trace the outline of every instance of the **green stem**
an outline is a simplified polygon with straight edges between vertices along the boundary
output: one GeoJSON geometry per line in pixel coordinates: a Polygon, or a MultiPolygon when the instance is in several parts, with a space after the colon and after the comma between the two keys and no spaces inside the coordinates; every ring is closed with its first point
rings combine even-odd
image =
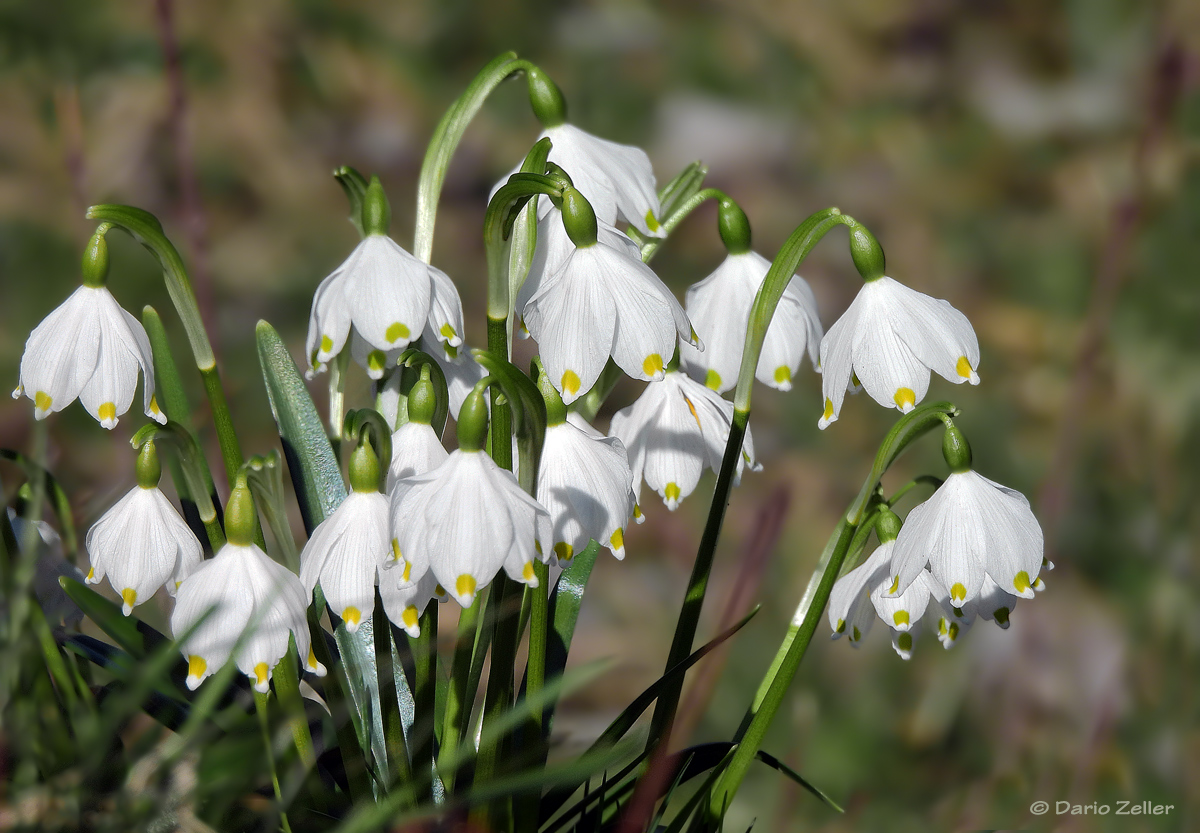
{"type": "Polygon", "coordinates": [[[303,699],[299,689],[300,674],[297,649],[293,637],[292,643],[272,675],[272,680],[278,700],[286,715],[298,756],[306,771],[316,765],[316,756],[303,699]]]}
{"type": "Polygon", "coordinates": [[[434,760],[437,674],[437,638],[439,603],[435,600],[429,603],[420,620],[421,636],[408,639],[415,664],[414,687],[414,720],[410,733],[414,748],[413,759],[413,770],[418,782],[428,777],[432,780],[434,760]]]}
{"type": "MultiPolygon", "coordinates": [[[[533,565],[539,582],[538,588],[530,588],[527,592],[531,599],[529,627],[528,659],[526,670],[526,700],[539,702],[545,682],[548,644],[548,610],[549,566],[537,559],[533,565]]],[[[522,733],[525,744],[535,756],[532,766],[539,769],[544,767],[548,750],[546,741],[548,710],[540,705],[530,709],[529,720],[522,733]]],[[[540,795],[537,791],[514,798],[514,829],[536,833],[539,815],[540,795]]]]}
{"type": "Polygon", "coordinates": [[[109,222],[130,234],[156,256],[162,268],[168,293],[183,324],[198,369],[202,375],[210,403],[230,487],[232,487],[242,460],[240,448],[220,383],[216,360],[201,317],[194,292],[178,251],[166,236],[157,218],[143,210],[121,205],[94,205],[87,210],[86,218],[109,222]]]}
{"type": "MultiPolygon", "coordinates": [[[[745,434],[749,416],[748,412],[735,410],[710,509],[665,667],[667,672],[682,662],[690,655],[702,609],[720,532],[745,434]]],[[[683,684],[682,676],[664,687],[656,703],[646,747],[648,753],[667,737],[675,717],[683,684]]]]}
{"type": "Polygon", "coordinates": [[[454,774],[448,764],[456,759],[457,751],[461,738],[465,716],[469,714],[471,705],[468,699],[468,684],[480,610],[483,606],[481,593],[469,608],[462,610],[460,615],[445,709],[441,749],[439,755],[439,769],[447,795],[453,794],[454,774]]]}
{"type": "Polygon", "coordinates": [[[292,833],[286,813],[283,808],[283,798],[280,786],[270,732],[268,713],[268,705],[269,693],[260,693],[256,691],[254,695],[256,710],[268,761],[273,789],[279,812],[282,830],[286,833],[292,833]]]}
{"type": "Polygon", "coordinates": [[[505,52],[484,67],[447,111],[436,128],[427,150],[419,176],[417,207],[413,251],[417,258],[428,263],[431,259],[438,201],[450,161],[469,124],[493,90],[509,77],[531,66],[528,62],[518,58],[515,52],[505,52]]]}
{"type": "MultiPolygon", "coordinates": [[[[192,413],[161,317],[152,306],[144,306],[142,316],[142,322],[151,343],[155,378],[155,398],[160,409],[168,419],[183,424],[190,419],[192,413]]],[[[193,493],[180,461],[169,455],[167,462],[183,511],[185,519],[203,541],[203,536],[199,532],[204,523],[199,510],[199,500],[193,493]]],[[[219,524],[220,502],[206,461],[201,474],[204,480],[204,492],[217,510],[219,524]]]]}
{"type": "Polygon", "coordinates": [[[376,604],[374,614],[374,643],[382,719],[387,760],[380,767],[386,791],[390,792],[394,784],[409,782],[412,777],[403,729],[393,661],[393,648],[391,638],[391,626],[376,589],[376,604]]]}
{"type": "Polygon", "coordinates": [[[351,712],[355,707],[350,683],[345,665],[334,657],[326,640],[326,632],[320,623],[320,616],[325,606],[322,600],[309,606],[307,616],[313,652],[319,662],[326,667],[328,673],[321,688],[330,711],[344,770],[349,784],[351,800],[356,804],[372,799],[372,789],[366,761],[367,752],[360,744],[351,712]]]}
{"type": "Polygon", "coordinates": [[[711,795],[706,813],[712,829],[716,828],[760,748],[768,727],[783,701],[788,688],[810,643],[837,577],[855,530],[855,524],[843,521],[829,561],[822,573],[810,608],[795,631],[794,635],[767,688],[765,694],[746,731],[711,795]]]}
{"type": "Polygon", "coordinates": [[[735,409],[749,412],[751,408],[751,392],[761,351],[770,322],[783,293],[801,263],[824,236],[837,225],[856,226],[855,221],[835,208],[829,208],[810,215],[787,239],[773,261],[752,305],[747,328],[744,350],[734,397],[735,409]]]}

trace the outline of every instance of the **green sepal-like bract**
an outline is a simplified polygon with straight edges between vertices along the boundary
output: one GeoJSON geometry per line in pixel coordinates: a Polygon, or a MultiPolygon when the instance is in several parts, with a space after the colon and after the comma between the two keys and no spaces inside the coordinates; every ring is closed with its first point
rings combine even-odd
{"type": "Polygon", "coordinates": [[[104,286],[107,280],[109,268],[109,253],[105,235],[112,225],[108,223],[102,223],[96,230],[85,247],[81,265],[82,283],[89,287],[99,287],[104,286]]]}
{"type": "Polygon", "coordinates": [[[536,117],[544,128],[551,128],[562,124],[566,121],[567,107],[565,99],[559,87],[538,67],[531,65],[526,70],[530,103],[536,117]]]}
{"type": "Polygon", "coordinates": [[[966,438],[958,427],[947,418],[942,444],[942,453],[945,460],[952,473],[962,473],[970,470],[972,465],[972,451],[966,438]]]}

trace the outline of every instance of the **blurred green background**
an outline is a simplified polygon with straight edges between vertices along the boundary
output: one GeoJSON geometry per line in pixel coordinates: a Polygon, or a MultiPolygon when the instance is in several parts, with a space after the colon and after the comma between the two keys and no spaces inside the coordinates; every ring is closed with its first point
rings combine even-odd
{"type": "MultiPolygon", "coordinates": [[[[566,92],[572,121],[600,135],[647,148],[661,183],[694,158],[749,212],[758,250],[769,257],[807,213],[834,204],[870,226],[887,250],[890,275],[963,309],[980,335],[982,386],[958,389],[935,377],[929,397],[957,402],[981,472],[1032,497],[1056,566],[1038,600],[1019,604],[1008,632],[983,622],[947,653],[927,635],[908,664],[895,657],[880,627],[859,650],[826,641],[824,625],[764,746],[846,806],[840,817],[765,768],[753,772],[730,815],[730,829],[787,830],[1200,830],[1197,677],[1200,619],[1197,549],[1200,419],[1200,6],[1189,0],[963,0],[472,2],[219,1],[179,4],[172,24],[185,96],[181,112],[167,78],[160,3],[4,2],[0,2],[0,379],[15,387],[22,344],[33,326],[75,287],[88,203],[125,202],[156,212],[192,266],[247,453],[277,445],[253,350],[253,322],[270,319],[300,356],[313,289],[356,243],[332,169],[344,163],[381,175],[393,203],[393,237],[410,246],[416,175],[433,125],[478,68],[509,48],[541,64],[566,92]],[[1149,800],[1176,808],[1160,818],[1032,816],[1027,807],[1036,799],[1083,804],[1149,800]]],[[[752,425],[764,472],[747,476],[732,500],[702,633],[711,633],[740,577],[765,608],[736,640],[695,741],[729,738],[772,655],[827,535],[858,487],[892,415],[862,397],[848,400],[839,423],[819,433],[819,378],[807,372],[789,394],[758,388],[752,425]],[[764,511],[786,500],[782,536],[762,571],[746,553],[764,511]]],[[[598,563],[573,658],[618,657],[620,667],[573,700],[557,725],[563,744],[577,749],[660,672],[712,487],[708,479],[674,515],[644,493],[647,522],[629,533],[627,561],[598,563]]],[[[524,154],[538,130],[516,82],[489,101],[455,157],[444,191],[433,260],[459,283],[473,344],[483,341],[482,217],[489,186],[524,154]]],[[[132,412],[109,437],[77,405],[50,420],[49,456],[85,528],[134,481],[127,440],[140,422],[132,412]]],[[[665,246],[654,267],[680,295],[721,259],[712,207],[703,208],[665,246]]],[[[151,302],[178,328],[149,255],[114,234],[112,290],[128,310],[151,302]]],[[[858,289],[840,232],[835,231],[804,267],[829,327],[858,289]]],[[[31,439],[31,404],[0,401],[0,446],[26,449],[31,439]]],[[[936,441],[926,441],[887,478],[893,488],[922,471],[942,473],[936,441]]],[[[632,383],[617,390],[600,421],[638,395],[632,383]]]]}

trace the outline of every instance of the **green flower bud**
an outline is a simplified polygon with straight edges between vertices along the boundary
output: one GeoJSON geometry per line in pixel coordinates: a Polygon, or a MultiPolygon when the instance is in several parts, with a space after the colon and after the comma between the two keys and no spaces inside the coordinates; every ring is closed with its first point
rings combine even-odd
{"type": "Polygon", "coordinates": [[[436,391],[431,379],[431,372],[428,364],[422,364],[419,379],[412,387],[408,395],[407,404],[409,421],[428,425],[432,423],[437,406],[436,391]]]}
{"type": "Polygon", "coordinates": [[[853,261],[862,278],[866,283],[885,276],[885,256],[881,247],[870,231],[856,222],[850,226],[850,248],[853,261]]]}
{"type": "Polygon", "coordinates": [[[542,70],[536,67],[530,67],[527,71],[527,79],[530,102],[535,115],[544,128],[551,128],[565,123],[567,110],[565,99],[560,89],[542,70]]]}
{"type": "Polygon", "coordinates": [[[107,280],[109,263],[109,254],[105,235],[111,225],[107,223],[103,223],[94,233],[84,250],[81,267],[82,275],[82,283],[86,286],[95,288],[104,286],[107,280]]]}
{"type": "Polygon", "coordinates": [[[154,441],[146,441],[139,452],[135,466],[136,476],[138,485],[144,489],[151,489],[156,488],[161,478],[162,468],[154,441]]]}
{"type": "Polygon", "coordinates": [[[562,218],[569,237],[577,248],[585,248],[596,244],[598,232],[596,216],[590,204],[578,190],[572,187],[564,188],[561,203],[562,218]]]}
{"type": "Polygon", "coordinates": [[[948,423],[943,437],[942,450],[944,458],[952,473],[962,473],[971,469],[972,459],[972,453],[968,442],[962,432],[952,423],[948,423]]]}
{"type": "Polygon", "coordinates": [[[879,516],[875,525],[875,530],[881,544],[896,539],[901,528],[901,521],[899,517],[887,507],[880,508],[879,516]]]}
{"type": "Polygon", "coordinates": [[[751,228],[746,214],[733,200],[725,198],[720,200],[718,208],[718,229],[723,243],[730,254],[742,254],[751,250],[751,228]]]}
{"type": "Polygon", "coordinates": [[[228,543],[239,546],[248,546],[254,543],[256,523],[256,512],[254,500],[247,483],[246,474],[239,474],[228,501],[224,517],[226,536],[228,543]]]}
{"type": "Polygon", "coordinates": [[[363,198],[362,211],[362,229],[365,236],[375,234],[386,235],[390,224],[390,206],[378,177],[373,175],[363,198]]]}
{"type": "Polygon", "coordinates": [[[348,467],[350,485],[353,491],[366,493],[379,492],[381,469],[379,460],[371,444],[368,432],[364,432],[359,443],[351,455],[348,467]]]}
{"type": "Polygon", "coordinates": [[[463,404],[458,417],[458,432],[459,448],[465,451],[480,451],[485,447],[488,428],[489,415],[485,391],[475,389],[469,393],[463,404]]]}

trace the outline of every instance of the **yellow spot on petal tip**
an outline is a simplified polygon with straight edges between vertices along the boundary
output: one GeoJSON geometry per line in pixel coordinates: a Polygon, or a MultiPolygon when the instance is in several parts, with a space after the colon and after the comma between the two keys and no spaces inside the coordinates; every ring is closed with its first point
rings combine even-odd
{"type": "Polygon", "coordinates": [[[330,353],[333,349],[333,342],[329,335],[324,335],[321,337],[319,353],[330,353]]]}
{"type": "Polygon", "coordinates": [[[536,584],[537,579],[533,564],[532,562],[526,562],[522,571],[522,579],[531,585],[536,584]]]}
{"type": "Polygon", "coordinates": [[[901,610],[895,612],[893,616],[894,623],[898,626],[903,625],[908,625],[910,621],[909,613],[907,611],[901,610]]]}
{"type": "Polygon", "coordinates": [[[254,667],[255,687],[261,689],[265,689],[268,684],[270,669],[266,662],[259,662],[254,667]]]}
{"type": "Polygon", "coordinates": [[[614,550],[619,550],[623,549],[623,531],[619,528],[613,532],[610,538],[610,542],[614,550]]]}
{"type": "Polygon", "coordinates": [[[391,543],[393,558],[397,563],[403,560],[402,554],[398,542],[397,538],[393,537],[391,543]]]}
{"type": "Polygon", "coordinates": [[[721,375],[714,370],[710,369],[706,371],[705,386],[713,390],[718,390],[721,385],[721,375]]]}
{"type": "Polygon", "coordinates": [[[952,602],[961,602],[965,600],[966,596],[966,587],[960,582],[955,582],[950,589],[950,595],[952,602]]]}
{"type": "Polygon", "coordinates": [[[456,581],[456,591],[459,596],[469,598],[473,600],[477,586],[476,578],[468,574],[461,574],[456,581]]]}
{"type": "Polygon", "coordinates": [[[403,340],[408,340],[411,335],[409,328],[401,322],[394,322],[385,330],[385,339],[389,342],[394,343],[403,340]]]}
{"type": "Polygon", "coordinates": [[[440,335],[447,339],[453,339],[458,337],[454,328],[448,323],[444,323],[439,330],[440,335]]]}
{"type": "Polygon", "coordinates": [[[969,362],[966,356],[961,356],[957,361],[956,366],[956,370],[959,376],[965,379],[969,379],[972,375],[974,371],[969,362]]]}
{"type": "Polygon", "coordinates": [[[349,606],[342,611],[342,618],[348,626],[357,627],[361,620],[362,613],[357,607],[349,606]]]}
{"type": "Polygon", "coordinates": [[[188,677],[194,679],[198,679],[204,676],[207,669],[207,663],[203,658],[197,655],[190,655],[188,659],[188,677]]]}
{"type": "Polygon", "coordinates": [[[447,591],[440,584],[436,584],[434,590],[434,594],[439,598],[445,597],[447,591]]]}
{"type": "Polygon", "coordinates": [[[827,421],[832,419],[834,415],[834,410],[832,400],[826,397],[825,401],[823,414],[823,418],[827,421]]]}
{"type": "Polygon", "coordinates": [[[567,370],[562,374],[561,381],[561,389],[566,393],[570,395],[574,395],[578,393],[581,383],[580,377],[573,370],[567,370]]]}
{"type": "Polygon", "coordinates": [[[554,547],[554,552],[557,558],[561,561],[570,561],[573,557],[573,546],[565,542],[557,542],[554,547]]]}
{"type": "Polygon", "coordinates": [[[47,412],[51,409],[53,402],[53,398],[47,393],[43,391],[37,391],[34,398],[35,403],[35,407],[38,411],[47,412]]]}
{"type": "Polygon", "coordinates": [[[402,576],[401,576],[403,581],[407,582],[411,581],[411,562],[405,562],[403,569],[402,576]]]}
{"type": "Polygon", "coordinates": [[[661,228],[661,224],[655,216],[652,209],[648,209],[645,215],[646,227],[652,232],[656,232],[661,228]]]}
{"type": "Polygon", "coordinates": [[[367,361],[368,371],[378,373],[382,373],[386,365],[386,355],[383,351],[375,349],[368,354],[367,361]]]}
{"type": "Polygon", "coordinates": [[[306,668],[310,671],[316,671],[321,667],[315,655],[314,649],[310,646],[306,662],[306,668]]]}
{"type": "Polygon", "coordinates": [[[99,406],[97,414],[101,425],[116,424],[116,407],[114,403],[110,402],[105,402],[99,406]]]}
{"type": "Polygon", "coordinates": [[[837,622],[836,633],[841,634],[845,632],[846,624],[844,619],[838,619],[837,622]]]}
{"type": "Polygon", "coordinates": [[[409,629],[417,629],[419,621],[419,612],[415,606],[409,605],[404,610],[401,617],[404,626],[409,629]]]}
{"type": "Polygon", "coordinates": [[[905,652],[911,651],[913,642],[911,633],[904,632],[899,635],[897,640],[897,644],[900,649],[905,652]]]}
{"type": "Polygon", "coordinates": [[[655,353],[647,356],[643,362],[643,369],[647,376],[655,376],[663,371],[664,365],[662,355],[655,353]]]}
{"type": "Polygon", "coordinates": [[[85,580],[85,581],[90,582],[95,582],[95,571],[94,567],[90,568],[85,580]]]}
{"type": "Polygon", "coordinates": [[[149,411],[153,414],[157,416],[162,414],[161,408],[157,402],[156,395],[151,396],[149,411]]]}
{"type": "Polygon", "coordinates": [[[640,521],[644,516],[639,504],[635,504],[633,514],[634,518],[640,521]]]}
{"type": "Polygon", "coordinates": [[[125,608],[132,609],[137,603],[137,593],[135,589],[131,588],[126,588],[122,590],[121,595],[125,608]]]}
{"type": "Polygon", "coordinates": [[[850,638],[852,642],[856,642],[860,640],[862,636],[860,629],[855,625],[852,629],[851,637],[850,638]]]}
{"type": "Polygon", "coordinates": [[[1006,607],[997,608],[993,613],[993,618],[1002,628],[1006,628],[1009,624],[1009,609],[1006,607]]]}
{"type": "Polygon", "coordinates": [[[1018,593],[1024,593],[1031,589],[1032,585],[1027,572],[1025,571],[1020,571],[1014,576],[1013,585],[1018,593]]]}
{"type": "Polygon", "coordinates": [[[897,388],[894,396],[894,400],[897,406],[901,411],[906,413],[914,407],[916,402],[915,392],[911,389],[905,387],[897,388]]]}
{"type": "Polygon", "coordinates": [[[888,591],[888,595],[893,595],[897,593],[899,586],[899,575],[895,576],[892,584],[888,591]]]}
{"type": "Polygon", "coordinates": [[[778,366],[774,373],[774,379],[777,384],[790,386],[792,378],[792,374],[790,368],[786,366],[778,366]]]}
{"type": "Polygon", "coordinates": [[[671,482],[665,485],[663,494],[668,504],[677,503],[681,496],[681,490],[677,483],[671,482]]]}

